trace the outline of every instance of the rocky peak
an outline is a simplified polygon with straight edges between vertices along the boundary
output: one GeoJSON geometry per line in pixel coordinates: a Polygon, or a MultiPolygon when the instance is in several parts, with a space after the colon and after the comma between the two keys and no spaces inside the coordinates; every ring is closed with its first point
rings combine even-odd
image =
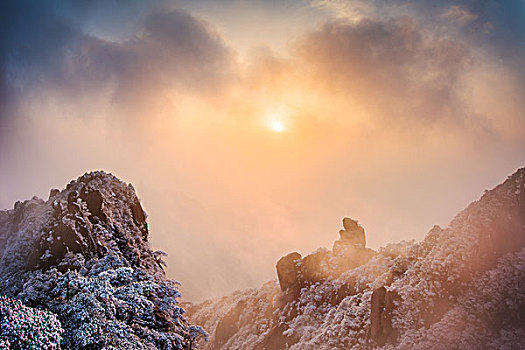
{"type": "Polygon", "coordinates": [[[4,271],[46,269],[55,267],[62,271],[79,269],[83,262],[95,258],[100,258],[111,252],[131,266],[141,268],[155,274],[163,274],[158,255],[150,250],[148,226],[145,213],[132,185],[128,185],[112,175],[101,171],[86,174],[68,184],[64,190],[52,189],[47,201],[34,197],[30,200],[15,203],[14,209],[1,212],[0,218],[2,222],[0,234],[0,264],[4,271]]]}
{"type": "MultiPolygon", "coordinates": [[[[165,278],[160,257],[163,253],[151,251],[146,215],[132,185],[128,185],[110,174],[98,171],[86,174],[68,184],[64,190],[51,189],[47,202],[38,198],[16,203],[12,210],[0,211],[0,295],[18,299],[28,306],[51,311],[59,320],[63,330],[62,347],[68,349],[100,349],[104,348],[151,349],[191,349],[197,340],[206,336],[200,327],[189,324],[182,315],[185,311],[178,306],[179,291],[177,282],[165,278]]],[[[30,348],[21,345],[20,330],[16,338],[4,338],[0,333],[0,349],[3,340],[7,339],[13,348],[30,348]]],[[[37,341],[32,348],[47,348],[46,341],[37,341]]],[[[51,324],[46,326],[52,336],[57,334],[57,328],[51,324]]]]}
{"type": "Polygon", "coordinates": [[[320,249],[302,258],[300,254],[296,252],[287,255],[283,257],[277,262],[276,267],[279,283],[282,291],[293,297],[297,297],[303,287],[327,280],[329,278],[336,278],[344,272],[352,269],[364,264],[377,253],[366,247],[366,240],[364,228],[355,220],[345,217],[343,220],[343,230],[339,230],[340,239],[335,242],[332,251],[325,249],[320,249]]]}

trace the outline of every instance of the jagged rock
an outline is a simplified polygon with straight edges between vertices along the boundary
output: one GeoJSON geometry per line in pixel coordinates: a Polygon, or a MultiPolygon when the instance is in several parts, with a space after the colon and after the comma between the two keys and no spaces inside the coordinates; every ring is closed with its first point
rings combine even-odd
{"type": "Polygon", "coordinates": [[[382,346],[388,342],[395,342],[397,337],[397,333],[392,326],[393,311],[395,306],[395,301],[399,299],[399,296],[396,291],[386,290],[386,287],[381,287],[373,291],[371,300],[370,315],[370,338],[374,340],[378,345],[382,346]]]}
{"type": "Polygon", "coordinates": [[[347,247],[365,248],[366,244],[366,235],[364,229],[357,221],[347,217],[343,218],[343,225],[344,229],[339,231],[340,239],[334,242],[333,249],[334,254],[339,254],[343,250],[347,249],[347,247]]]}
{"type": "Polygon", "coordinates": [[[376,252],[368,248],[364,247],[365,239],[365,231],[356,221],[349,218],[344,218],[343,223],[345,230],[340,231],[341,238],[334,243],[333,251],[321,249],[302,258],[299,253],[292,253],[284,257],[279,260],[276,267],[279,281],[282,291],[288,291],[291,296],[298,296],[301,289],[310,285],[323,282],[329,278],[335,278],[339,276],[344,272],[362,265],[369,261],[372,257],[376,255],[376,252]]]}
{"type": "MultiPolygon", "coordinates": [[[[217,324],[216,309],[226,314],[241,298],[247,302],[239,319],[246,320],[227,342],[228,348],[249,350],[267,348],[263,344],[279,344],[274,348],[296,350],[310,349],[323,350],[346,349],[525,349],[525,190],[525,168],[523,168],[457,215],[447,228],[434,227],[421,242],[402,242],[390,244],[382,249],[363,265],[346,271],[337,277],[306,286],[296,298],[286,298],[276,283],[269,283],[259,289],[251,289],[194,306],[191,317],[205,324],[212,334],[217,324]],[[271,314],[261,311],[271,309],[269,305],[276,305],[271,314]],[[278,304],[267,300],[282,300],[278,304]],[[279,339],[294,342],[278,342],[279,339]]],[[[335,249],[328,265],[332,269],[338,257],[352,256],[358,251],[366,251],[347,244],[342,250],[335,249]]],[[[212,337],[203,350],[220,349],[212,337]]]]}
{"type": "Polygon", "coordinates": [[[50,192],[48,199],[48,200],[51,199],[57,195],[60,191],[57,189],[51,189],[50,192]]]}
{"type": "Polygon", "coordinates": [[[148,241],[149,233],[145,214],[132,186],[124,183],[112,175],[102,172],[93,172],[84,175],[68,184],[65,190],[51,192],[47,202],[37,198],[15,204],[14,209],[0,212],[0,293],[23,301],[26,305],[50,310],[58,315],[64,329],[62,344],[64,348],[85,350],[106,348],[147,349],[153,348],[172,349],[188,349],[198,339],[205,335],[201,328],[189,324],[181,314],[185,311],[178,306],[179,293],[176,282],[166,279],[162,266],[161,252],[153,252],[148,241]]]}
{"type": "Polygon", "coordinates": [[[4,233],[11,252],[16,249],[20,258],[12,259],[0,250],[0,262],[6,269],[13,270],[23,261],[24,269],[44,269],[60,265],[61,260],[69,253],[80,253],[85,259],[100,258],[110,251],[114,251],[125,258],[131,266],[139,266],[148,270],[155,274],[163,274],[162,268],[149,246],[148,238],[149,234],[145,214],[135,193],[133,187],[121,182],[112,175],[100,172],[88,173],[67,185],[66,190],[57,193],[53,190],[53,196],[46,202],[36,198],[23,202],[16,202],[14,211],[6,211],[11,225],[4,233]],[[30,221],[36,225],[40,222],[41,226],[32,228],[30,234],[36,236],[21,240],[12,233],[18,232],[18,225],[24,221],[30,221]]]}
{"type": "Polygon", "coordinates": [[[301,286],[301,256],[298,252],[293,252],[283,257],[278,261],[276,265],[276,269],[280,286],[282,291],[288,291],[293,294],[297,294],[300,290],[301,286]]]}
{"type": "Polygon", "coordinates": [[[339,230],[340,237],[343,242],[348,244],[352,244],[362,248],[366,247],[366,237],[364,229],[357,221],[347,217],[343,218],[343,224],[344,230],[339,230]]]}

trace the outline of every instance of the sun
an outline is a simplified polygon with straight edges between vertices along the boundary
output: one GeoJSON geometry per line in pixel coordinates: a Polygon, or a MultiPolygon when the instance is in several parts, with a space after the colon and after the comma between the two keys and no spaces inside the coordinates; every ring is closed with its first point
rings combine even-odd
{"type": "Polygon", "coordinates": [[[284,131],[285,129],[285,128],[284,124],[280,121],[276,120],[277,121],[272,121],[271,125],[271,129],[275,132],[280,133],[284,131]]]}
{"type": "Polygon", "coordinates": [[[282,107],[275,107],[266,109],[263,120],[266,128],[275,133],[285,133],[290,125],[290,113],[288,109],[281,106],[282,107]]]}

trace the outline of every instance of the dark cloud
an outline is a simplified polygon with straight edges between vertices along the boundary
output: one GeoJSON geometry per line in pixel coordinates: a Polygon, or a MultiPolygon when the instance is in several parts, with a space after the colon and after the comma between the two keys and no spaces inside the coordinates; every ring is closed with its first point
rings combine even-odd
{"type": "Polygon", "coordinates": [[[436,1],[385,1],[388,3],[403,3],[408,4],[415,15],[432,23],[436,23],[444,18],[449,21],[455,22],[463,26],[464,33],[469,35],[470,39],[476,39],[482,42],[502,48],[518,47],[525,44],[525,2],[521,1],[491,0],[462,0],[458,1],[446,0],[440,0],[436,1]],[[449,14],[449,16],[436,17],[436,13],[449,14]]]}
{"type": "Polygon", "coordinates": [[[78,37],[78,33],[57,16],[53,5],[37,1],[5,1],[0,4],[0,38],[0,76],[2,90],[0,98],[1,107],[4,112],[8,101],[12,103],[25,91],[30,87],[49,79],[58,80],[63,79],[62,62],[62,57],[65,53],[66,49],[72,45],[78,37]]]}
{"type": "Polygon", "coordinates": [[[410,121],[414,118],[427,121],[450,117],[453,109],[457,109],[459,102],[456,95],[459,80],[472,63],[472,58],[468,48],[456,42],[430,35],[413,19],[405,17],[388,20],[380,20],[364,19],[354,23],[338,21],[325,24],[321,30],[310,34],[296,46],[296,55],[312,67],[317,79],[335,91],[344,91],[349,99],[353,98],[365,103],[372,110],[382,109],[384,116],[399,121],[404,119],[410,121]]]}
{"type": "Polygon", "coordinates": [[[8,106],[15,107],[32,94],[53,93],[66,99],[80,99],[88,94],[107,93],[110,88],[113,104],[119,108],[125,106],[128,112],[147,104],[152,93],[159,94],[164,89],[178,89],[201,93],[217,87],[231,72],[231,52],[207,24],[180,9],[168,9],[157,2],[148,7],[142,6],[143,2],[131,2],[132,11],[118,1],[72,2],[7,1],[1,4],[2,19],[0,55],[0,82],[2,110],[6,113],[8,106]],[[118,23],[128,23],[127,30],[118,30],[118,23]]]}
{"type": "Polygon", "coordinates": [[[507,56],[524,56],[525,40],[525,1],[490,0],[372,0],[368,1],[356,0],[311,0],[316,5],[333,9],[335,14],[343,17],[347,14],[358,14],[365,17],[381,20],[402,16],[411,16],[429,30],[442,35],[448,35],[450,39],[462,41],[471,46],[493,48],[501,58],[510,58],[507,56]]]}
{"type": "Polygon", "coordinates": [[[229,80],[232,74],[231,53],[219,37],[204,23],[199,21],[184,11],[175,10],[165,13],[154,13],[147,17],[139,32],[132,38],[122,42],[109,42],[101,39],[91,38],[83,43],[78,50],[79,54],[72,59],[72,66],[75,72],[75,81],[85,84],[90,81],[94,84],[112,84],[114,88],[112,95],[113,102],[119,107],[123,107],[129,112],[141,106],[145,108],[155,99],[168,91],[172,93],[183,91],[201,94],[218,90],[222,84],[229,80]]]}

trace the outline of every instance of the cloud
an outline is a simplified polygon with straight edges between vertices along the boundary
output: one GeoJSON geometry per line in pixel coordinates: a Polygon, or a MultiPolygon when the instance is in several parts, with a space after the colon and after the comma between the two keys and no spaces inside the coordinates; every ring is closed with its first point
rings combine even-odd
{"type": "Polygon", "coordinates": [[[232,54],[219,37],[211,30],[207,24],[196,19],[188,13],[177,9],[166,13],[155,13],[148,16],[141,30],[132,38],[123,42],[109,42],[98,39],[87,40],[78,48],[81,54],[74,58],[73,67],[77,76],[75,80],[83,82],[88,81],[94,77],[97,84],[110,83],[113,87],[112,97],[113,103],[124,109],[123,114],[132,115],[138,110],[142,113],[160,97],[174,95],[183,92],[195,93],[202,96],[220,90],[222,85],[233,77],[232,54]]]}
{"type": "Polygon", "coordinates": [[[447,8],[442,12],[441,16],[446,19],[450,21],[455,22],[461,25],[465,25],[477,19],[479,15],[471,12],[469,10],[457,5],[452,5],[447,8]]]}
{"type": "Polygon", "coordinates": [[[322,29],[306,36],[294,49],[299,60],[312,67],[316,79],[324,84],[327,89],[334,91],[345,91],[346,98],[353,100],[368,110],[378,112],[370,116],[397,122],[430,122],[442,119],[458,117],[461,110],[456,92],[463,73],[472,67],[472,57],[468,48],[461,44],[426,33],[415,20],[406,17],[383,21],[364,19],[354,23],[343,21],[336,21],[325,24],[322,29]]]}
{"type": "Polygon", "coordinates": [[[230,78],[233,58],[231,51],[209,25],[181,9],[152,6],[145,8],[134,3],[135,11],[132,16],[120,5],[114,19],[106,15],[105,26],[91,18],[104,10],[111,11],[115,5],[111,3],[97,2],[89,6],[82,2],[22,2],[4,2],[1,9],[5,20],[1,35],[4,39],[0,50],[1,102],[5,109],[8,103],[13,107],[24,104],[23,100],[31,96],[44,99],[78,100],[87,95],[109,94],[112,107],[125,109],[118,114],[129,116],[143,112],[147,104],[152,102],[152,94],[175,94],[180,91],[202,94],[215,89],[230,78]],[[115,29],[106,23],[112,20],[120,21],[118,14],[128,15],[128,20],[134,24],[128,32],[115,34],[115,29]],[[94,23],[100,24],[99,33],[91,33],[88,29],[96,27],[94,23]]]}
{"type": "MultiPolygon", "coordinates": [[[[265,44],[238,60],[233,44],[198,16],[164,1],[73,1],[35,2],[23,0],[0,3],[0,44],[0,165],[0,204],[9,208],[14,201],[35,195],[46,196],[50,187],[58,187],[85,171],[103,168],[134,184],[150,217],[153,244],[169,253],[168,275],[182,280],[185,297],[200,298],[227,293],[235,288],[255,286],[273,277],[275,260],[293,248],[305,253],[320,246],[329,246],[336,239],[341,217],[348,215],[359,218],[368,230],[370,244],[375,248],[393,239],[419,238],[435,223],[442,224],[478,194],[480,189],[495,183],[523,162],[525,123],[523,118],[525,87],[519,18],[516,5],[495,1],[316,1],[314,7],[302,12],[304,2],[261,2],[246,7],[244,1],[229,1],[219,26],[227,26],[232,18],[247,14],[226,31],[242,46],[261,41],[265,44]],[[282,118],[288,129],[277,136],[268,129],[268,116],[282,118]],[[255,24],[241,36],[233,35],[253,20],[255,24]],[[288,51],[279,50],[287,43],[288,51]]],[[[223,7],[224,1],[190,3],[211,12],[223,7]]]]}

